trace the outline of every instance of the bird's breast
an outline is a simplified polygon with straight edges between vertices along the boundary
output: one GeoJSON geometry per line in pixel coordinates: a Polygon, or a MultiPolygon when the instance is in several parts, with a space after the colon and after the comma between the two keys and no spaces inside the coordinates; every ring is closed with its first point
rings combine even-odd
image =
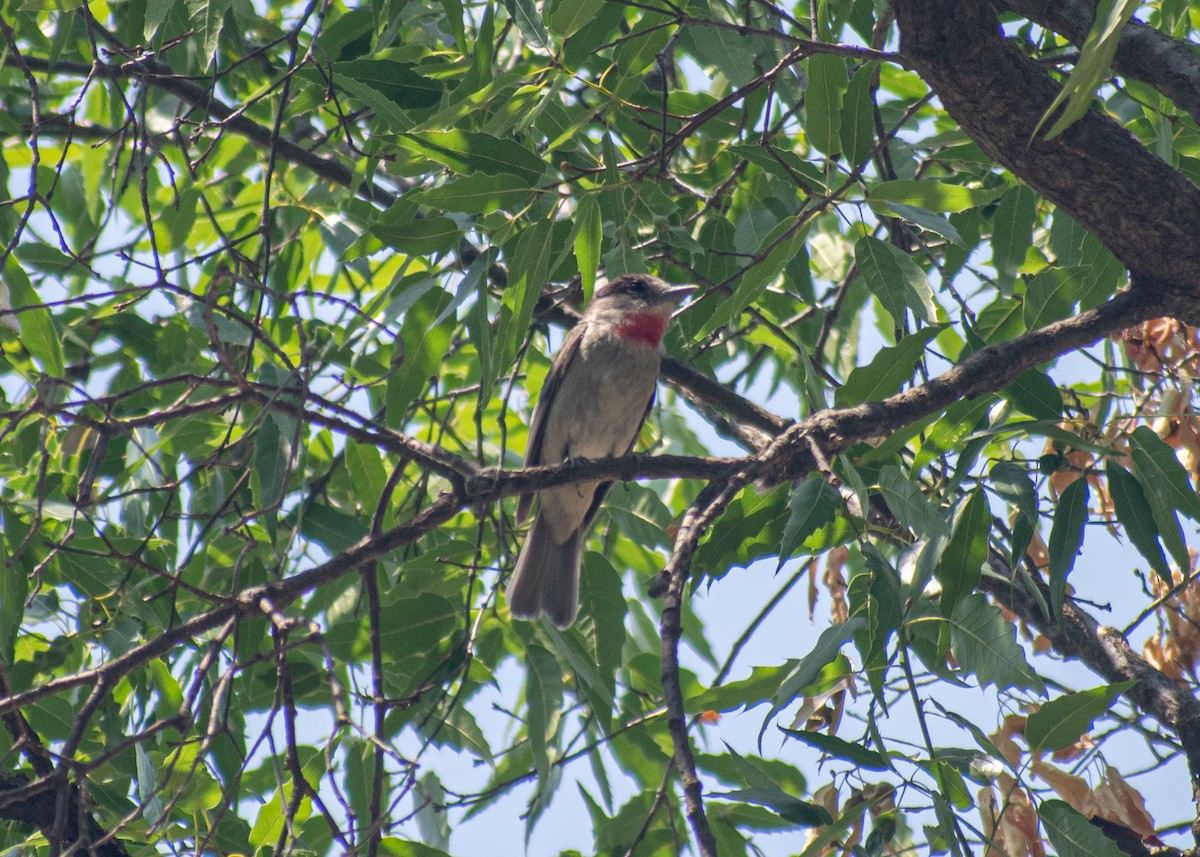
{"type": "Polygon", "coordinates": [[[660,361],[658,350],[640,343],[630,342],[611,335],[594,334],[590,332],[580,340],[579,349],[557,391],[551,411],[547,415],[542,452],[542,463],[550,463],[568,458],[597,458],[624,455],[636,438],[655,387],[660,361]]]}

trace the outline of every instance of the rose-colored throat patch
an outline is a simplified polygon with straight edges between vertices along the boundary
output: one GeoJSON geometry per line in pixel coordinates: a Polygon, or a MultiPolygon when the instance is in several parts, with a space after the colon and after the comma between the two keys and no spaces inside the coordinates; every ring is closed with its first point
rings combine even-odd
{"type": "Polygon", "coordinates": [[[648,312],[634,312],[626,315],[622,321],[617,327],[617,335],[624,339],[641,343],[655,349],[660,345],[668,323],[668,319],[660,314],[648,312]]]}

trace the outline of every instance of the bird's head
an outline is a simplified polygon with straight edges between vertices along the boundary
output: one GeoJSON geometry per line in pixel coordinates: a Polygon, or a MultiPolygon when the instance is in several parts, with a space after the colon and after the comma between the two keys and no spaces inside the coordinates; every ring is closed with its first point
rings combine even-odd
{"type": "Polygon", "coordinates": [[[616,334],[624,339],[658,348],[672,314],[683,299],[694,290],[694,286],[672,286],[659,278],[646,274],[627,274],[615,278],[599,288],[585,313],[585,319],[616,325],[616,334]]]}

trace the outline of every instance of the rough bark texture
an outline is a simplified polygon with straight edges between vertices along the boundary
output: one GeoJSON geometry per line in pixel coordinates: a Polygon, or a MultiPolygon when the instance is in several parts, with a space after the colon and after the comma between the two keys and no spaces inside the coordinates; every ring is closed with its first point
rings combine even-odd
{"type": "Polygon", "coordinates": [[[1200,205],[1200,189],[1154,155],[1115,122],[1092,111],[1051,142],[1033,134],[1060,87],[1038,64],[1023,55],[1002,33],[993,6],[984,0],[896,0],[894,5],[901,34],[901,51],[935,92],[948,112],[987,154],[1008,168],[1099,237],[1133,273],[1135,287],[1157,293],[1180,307],[1177,315],[1194,317],[1200,299],[1200,205]]]}

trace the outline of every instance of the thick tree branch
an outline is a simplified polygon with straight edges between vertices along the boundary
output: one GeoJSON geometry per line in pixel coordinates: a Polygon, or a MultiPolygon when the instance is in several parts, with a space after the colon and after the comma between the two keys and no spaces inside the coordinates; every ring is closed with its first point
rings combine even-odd
{"type": "Polygon", "coordinates": [[[1091,111],[1052,141],[1043,139],[1047,126],[1037,127],[1060,88],[1047,72],[1002,35],[993,6],[986,0],[896,0],[894,5],[900,29],[902,51],[960,126],[991,156],[1052,201],[1096,236],[1134,273],[1135,288],[1168,297],[1177,316],[1194,318],[1200,306],[1200,244],[1193,239],[1200,231],[1200,189],[1155,156],[1113,120],[1091,111]]]}
{"type": "MultiPolygon", "coordinates": [[[[1043,605],[1049,603],[1049,590],[1043,580],[1031,581],[1041,590],[1040,599],[1033,598],[1027,590],[1009,582],[1012,573],[1003,566],[998,575],[984,575],[981,587],[1008,609],[1048,638],[1057,652],[1064,657],[1078,659],[1109,682],[1132,681],[1138,682],[1126,695],[1142,710],[1173,731],[1179,737],[1192,779],[1194,796],[1200,805],[1200,702],[1187,688],[1155,668],[1134,651],[1120,630],[1102,624],[1069,599],[1064,605],[1061,620],[1056,622],[1043,611],[1043,605]]],[[[1200,842],[1200,818],[1193,825],[1193,834],[1200,842]]]]}
{"type": "Polygon", "coordinates": [[[857,440],[886,436],[924,416],[941,410],[960,398],[972,398],[1002,389],[1015,380],[1023,371],[1049,361],[1066,352],[1086,346],[1111,333],[1165,313],[1164,303],[1153,297],[1130,291],[1120,294],[1104,305],[1071,318],[1054,323],[1012,340],[987,347],[973,353],[946,372],[926,383],[877,402],[870,402],[850,408],[822,411],[788,429],[787,434],[793,438],[790,454],[778,448],[773,465],[776,478],[791,478],[785,469],[797,455],[808,455],[807,435],[814,433],[823,438],[821,448],[827,455],[840,452],[857,440]]]}

